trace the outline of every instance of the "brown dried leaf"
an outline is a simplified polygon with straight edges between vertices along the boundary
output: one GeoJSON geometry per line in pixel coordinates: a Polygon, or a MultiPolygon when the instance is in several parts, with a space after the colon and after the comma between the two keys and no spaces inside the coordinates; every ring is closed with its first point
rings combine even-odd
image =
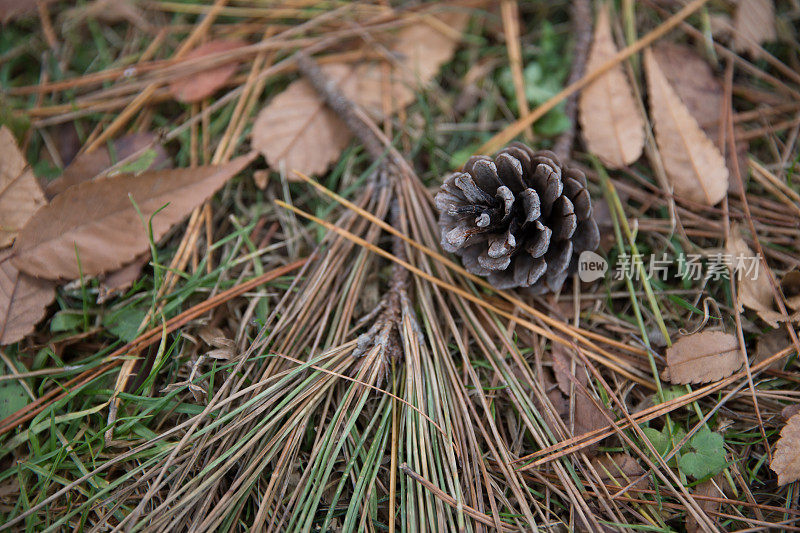
{"type": "Polygon", "coordinates": [[[384,64],[377,62],[371,62],[357,66],[356,85],[342,88],[346,95],[352,99],[375,117],[383,117],[383,94],[388,84],[393,112],[413,102],[416,91],[425,86],[438,72],[442,64],[448,61],[453,54],[459,42],[458,38],[468,22],[469,17],[466,12],[454,11],[421,17],[417,23],[410,24],[399,31],[392,47],[392,53],[396,60],[391,71],[390,80],[385,80],[384,64]]]}
{"type": "Polygon", "coordinates": [[[20,230],[37,209],[47,203],[37,180],[18,147],[13,135],[7,127],[0,125],[0,248],[7,246],[12,243],[20,230]]]}
{"type": "Polygon", "coordinates": [[[711,140],[703,131],[667,80],[651,51],[647,49],[644,56],[649,90],[650,113],[655,123],[656,139],[664,166],[676,194],[690,200],[707,205],[714,205],[726,196],[728,185],[728,171],[723,157],[711,140]]]}
{"type": "Polygon", "coordinates": [[[781,431],[780,438],[777,442],[770,467],[778,476],[778,485],[784,485],[800,479],[800,414],[794,414],[787,422],[781,431]]]}
{"type": "MultiPolygon", "coordinates": [[[[253,126],[252,146],[263,154],[268,163],[274,168],[279,168],[283,163],[287,172],[296,170],[305,174],[318,174],[326,170],[330,163],[335,160],[350,140],[351,135],[345,124],[329,110],[308,81],[300,79],[290,84],[287,88],[273,99],[258,115],[253,126]]],[[[324,73],[342,88],[344,80],[352,77],[353,70],[351,66],[340,64],[333,64],[322,66],[324,73]]]]}
{"type": "Polygon", "coordinates": [[[16,342],[32,331],[35,326],[44,316],[48,305],[54,300],[56,284],[52,281],[42,280],[32,277],[18,271],[8,260],[11,254],[11,249],[0,251],[0,346],[16,342]]]}
{"type": "Polygon", "coordinates": [[[149,249],[148,235],[131,201],[135,201],[145,221],[152,219],[153,238],[157,241],[175,224],[214,193],[229,179],[246,167],[254,157],[254,153],[236,159],[224,165],[145,172],[137,176],[127,174],[90,181],[71,188],[55,198],[50,205],[38,211],[21,232],[12,250],[14,265],[28,274],[51,279],[63,278],[74,279],[80,275],[75,253],[79,254],[83,276],[92,276],[118,268],[149,249]]]}
{"type": "Polygon", "coordinates": [[[653,47],[653,54],[659,67],[671,86],[699,124],[711,137],[715,137],[713,129],[718,129],[722,113],[723,99],[723,86],[720,80],[715,76],[711,67],[706,60],[697,53],[692,47],[682,44],[665,41],[659,43],[653,47]]]}
{"type": "Polygon", "coordinates": [[[666,352],[666,358],[667,366],[662,374],[663,379],[678,384],[701,383],[716,381],[728,376],[740,368],[744,361],[736,336],[720,331],[702,331],[679,338],[666,352]]]}
{"type": "MultiPolygon", "coordinates": [[[[176,100],[186,103],[198,102],[213,94],[224,85],[236,72],[239,65],[237,60],[232,62],[208,69],[173,81],[170,85],[170,91],[176,100]]],[[[186,54],[182,59],[187,60],[194,59],[209,55],[230,51],[248,44],[240,40],[215,40],[204,44],[186,54]]]]}
{"type": "MultiPolygon", "coordinates": [[[[781,327],[767,332],[759,336],[756,345],[756,354],[751,360],[751,366],[757,364],[789,346],[791,341],[785,328],[781,327]]],[[[781,369],[786,361],[781,359],[766,367],[769,369],[781,369]]]]}
{"type": "MultiPolygon", "coordinates": [[[[625,487],[635,479],[645,474],[645,471],[633,457],[626,453],[617,453],[613,454],[606,454],[593,460],[593,464],[604,484],[620,487],[625,487]]],[[[648,484],[648,479],[645,477],[635,483],[632,488],[645,489],[648,484]]]]}
{"type": "MultiPolygon", "coordinates": [[[[768,324],[773,328],[777,328],[781,322],[785,321],[782,313],[778,312],[774,306],[774,296],[771,283],[763,265],[759,261],[758,268],[754,277],[753,273],[744,272],[738,277],[737,288],[737,300],[738,312],[742,312],[744,307],[752,309],[768,324]]],[[[740,257],[744,262],[756,255],[749,247],[742,236],[741,228],[737,223],[731,226],[729,241],[726,246],[726,253],[731,254],[734,265],[740,257]]],[[[800,311],[788,316],[790,322],[800,321],[800,311]]]]}
{"type": "MultiPolygon", "coordinates": [[[[581,128],[589,150],[599,157],[609,168],[620,168],[637,160],[641,155],[645,138],[644,130],[645,124],[635,100],[627,77],[621,65],[617,65],[584,89],[580,95],[578,103],[581,128]]],[[[612,58],[618,51],[613,41],[609,19],[608,8],[604,6],[598,14],[593,41],[586,66],[587,73],[594,70],[612,58]]]]}
{"type": "MultiPolygon", "coordinates": [[[[699,484],[693,489],[693,494],[706,497],[721,498],[725,496],[718,486],[722,486],[724,479],[720,474],[715,477],[699,484]]],[[[713,522],[717,521],[716,513],[718,513],[720,508],[720,502],[712,500],[702,499],[698,499],[698,503],[703,511],[710,516],[713,522]]],[[[687,533],[695,533],[706,530],[700,526],[692,514],[687,513],[687,520],[686,525],[687,533]]]]}
{"type": "Polygon", "coordinates": [[[774,7],[772,0],[739,0],[737,7],[733,25],[734,33],[734,50],[747,52],[755,58],[761,57],[763,53],[759,45],[764,42],[776,40],[776,29],[774,7]]]}
{"type": "MultiPolygon", "coordinates": [[[[343,93],[375,117],[383,117],[383,96],[386,89],[390,91],[388,99],[395,111],[411,103],[417,90],[432,79],[442,64],[450,58],[458,42],[453,36],[460,34],[467,22],[468,14],[459,12],[448,12],[422,18],[420,23],[411,24],[399,32],[392,47],[392,52],[396,59],[391,65],[390,79],[385,79],[384,63],[374,61],[354,66],[347,64],[330,64],[320,67],[343,93]]],[[[325,171],[338,156],[351,139],[349,130],[324,103],[306,80],[300,79],[292,83],[259,113],[253,127],[252,146],[261,152],[274,169],[284,165],[287,171],[296,170],[305,174],[318,174],[325,171]]]]}
{"type": "MultiPolygon", "coordinates": [[[[710,64],[690,46],[664,41],[654,46],[653,53],[657,62],[670,84],[675,90],[681,100],[706,134],[717,146],[721,148],[720,129],[724,102],[722,81],[715,76],[710,64]]],[[[729,171],[729,176],[733,175],[733,157],[737,157],[740,170],[747,168],[747,151],[750,145],[745,141],[737,141],[735,154],[725,153],[726,165],[729,171]]],[[[740,137],[742,132],[740,126],[735,125],[736,137],[740,137]]],[[[739,190],[729,181],[729,192],[739,190]]]]}
{"type": "Polygon", "coordinates": [[[781,410],[781,417],[787,421],[800,412],[800,403],[796,403],[785,407],[781,410]]]}
{"type": "MultiPolygon", "coordinates": [[[[112,165],[111,158],[107,148],[103,146],[91,152],[79,154],[64,170],[61,176],[47,184],[45,188],[45,194],[49,200],[61,193],[68,188],[93,178],[108,168],[112,165]]],[[[156,137],[155,133],[145,132],[126,135],[114,141],[114,147],[117,160],[121,160],[128,157],[149,145],[156,137]]],[[[153,148],[156,154],[150,168],[155,169],[171,168],[171,161],[168,154],[160,144],[156,143],[153,148]]]]}
{"type": "Polygon", "coordinates": [[[101,305],[116,295],[125,291],[140,277],[142,268],[150,261],[150,254],[146,253],[118,269],[102,277],[99,280],[97,303],[101,305]]]}
{"type": "MultiPolygon", "coordinates": [[[[607,423],[604,409],[598,406],[603,404],[598,398],[593,399],[581,390],[576,383],[572,389],[574,380],[586,387],[589,382],[589,376],[587,370],[582,362],[576,361],[575,373],[573,374],[571,368],[572,357],[561,347],[557,347],[552,351],[553,363],[553,369],[558,386],[565,396],[569,397],[571,391],[574,390],[574,437],[605,427],[607,423]]],[[[590,455],[596,450],[597,444],[584,449],[590,455]]],[[[568,415],[565,419],[565,423],[569,428],[569,418],[568,415]]]]}

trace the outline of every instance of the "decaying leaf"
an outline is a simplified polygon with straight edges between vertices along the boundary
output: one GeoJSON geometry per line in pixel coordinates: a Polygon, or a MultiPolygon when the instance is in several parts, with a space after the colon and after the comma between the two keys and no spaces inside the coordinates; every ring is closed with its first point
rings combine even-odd
{"type": "Polygon", "coordinates": [[[731,334],[719,331],[702,331],[679,338],[666,352],[666,360],[667,366],[662,373],[663,379],[678,384],[702,383],[720,380],[730,375],[743,365],[744,359],[740,351],[737,337],[731,334]]]}
{"type": "MultiPolygon", "coordinates": [[[[645,124],[634,99],[632,90],[626,75],[621,65],[617,65],[587,87],[581,92],[578,103],[581,128],[589,150],[599,157],[609,168],[618,168],[630,164],[641,156],[645,138],[644,129],[645,124]]],[[[608,8],[604,6],[598,14],[593,41],[586,66],[586,71],[591,72],[612,58],[618,51],[613,41],[609,19],[608,8]]]]}
{"type": "Polygon", "coordinates": [[[20,230],[37,209],[46,203],[44,196],[37,180],[18,147],[12,134],[8,128],[0,125],[0,248],[7,246],[12,243],[20,230]]]}
{"type": "MultiPolygon", "coordinates": [[[[737,274],[737,301],[738,311],[742,312],[744,307],[754,310],[767,324],[774,328],[778,327],[780,323],[785,321],[784,316],[775,307],[773,290],[768,275],[760,261],[751,271],[743,271],[737,274]]],[[[726,253],[730,254],[734,265],[739,262],[746,266],[751,258],[757,257],[755,253],[751,250],[743,238],[741,228],[737,223],[731,226],[729,241],[726,245],[726,253]]],[[[800,320],[800,310],[789,315],[789,321],[794,322],[800,320]]]]}
{"type": "MultiPolygon", "coordinates": [[[[719,474],[713,478],[699,484],[693,489],[693,494],[700,496],[715,498],[722,498],[726,495],[718,488],[724,486],[724,477],[719,474]]],[[[706,513],[713,516],[712,520],[717,521],[716,513],[718,513],[720,508],[720,502],[712,499],[698,498],[698,503],[701,509],[706,513]]],[[[687,513],[687,518],[686,525],[687,533],[696,533],[700,531],[706,531],[698,523],[692,514],[687,513]]]]}
{"type": "MultiPolygon", "coordinates": [[[[111,157],[107,148],[102,146],[92,152],[80,154],[64,170],[61,176],[47,184],[45,188],[45,194],[49,200],[61,193],[68,188],[88,180],[92,179],[112,165],[111,157]]],[[[118,161],[128,157],[149,145],[157,136],[152,133],[146,132],[126,135],[114,141],[114,147],[118,161]]],[[[169,156],[161,145],[156,143],[152,149],[153,153],[145,162],[146,168],[159,169],[168,168],[172,165],[169,156]]]]}
{"type": "Polygon", "coordinates": [[[733,25],[734,29],[734,41],[733,45],[736,50],[746,52],[755,58],[759,58],[763,53],[759,45],[764,42],[776,40],[776,27],[773,0],[738,0],[736,12],[733,25]]]}
{"type": "MultiPolygon", "coordinates": [[[[665,41],[653,46],[653,54],[659,66],[669,82],[698,124],[717,147],[721,147],[724,141],[721,137],[724,99],[722,82],[714,73],[709,63],[693,48],[683,44],[665,41]]],[[[729,171],[729,176],[733,175],[733,157],[737,158],[740,170],[747,168],[747,151],[750,145],[745,141],[737,141],[735,154],[725,151],[726,165],[729,171]]],[[[736,139],[741,137],[742,131],[740,125],[734,125],[736,139]]],[[[737,187],[729,179],[729,191],[733,189],[737,192],[737,187]]]]}
{"type": "Polygon", "coordinates": [[[0,345],[10,344],[18,341],[31,332],[37,323],[44,317],[47,306],[55,299],[55,282],[34,278],[18,271],[8,260],[11,254],[10,248],[0,252],[0,345]]]}
{"type": "MultiPolygon", "coordinates": [[[[213,94],[224,85],[236,72],[240,63],[236,61],[231,62],[177,79],[170,84],[170,92],[176,100],[186,103],[198,102],[213,94]]],[[[194,59],[209,55],[230,51],[248,44],[239,40],[215,40],[204,44],[186,54],[182,59],[187,60],[194,59]]]]}
{"type": "Polygon", "coordinates": [[[55,198],[51,204],[40,210],[32,217],[20,233],[12,249],[14,266],[29,274],[50,279],[75,279],[81,275],[92,276],[118,268],[148,250],[149,244],[147,232],[133,204],[135,201],[145,221],[152,220],[153,238],[157,241],[175,224],[214,193],[229,179],[246,167],[255,156],[251,153],[223,165],[145,172],[137,176],[127,174],[85,182],[69,189],[55,198]],[[80,258],[80,268],[76,255],[80,258]]]}
{"type": "MultiPolygon", "coordinates": [[[[617,453],[613,454],[603,454],[602,456],[591,460],[601,479],[605,484],[620,487],[624,487],[638,478],[644,475],[645,471],[633,457],[626,453],[617,453]]],[[[646,489],[649,482],[647,476],[635,482],[632,489],[646,489]]]]}
{"type": "MultiPolygon", "coordinates": [[[[756,345],[756,354],[751,360],[751,366],[756,364],[768,358],[787,347],[791,344],[791,340],[785,328],[780,327],[759,335],[756,345]]],[[[785,359],[779,359],[768,366],[767,369],[781,369],[785,363],[785,359]]]]}
{"type": "Polygon", "coordinates": [[[791,417],[781,431],[779,439],[774,450],[772,461],[770,467],[778,476],[778,485],[784,485],[796,481],[800,478],[800,413],[791,417]]]}
{"type": "MultiPolygon", "coordinates": [[[[576,360],[574,378],[571,368],[571,357],[559,346],[552,351],[553,363],[553,369],[559,388],[567,398],[574,389],[574,435],[578,436],[605,427],[607,423],[604,409],[598,406],[603,404],[599,399],[590,397],[576,384],[570,383],[575,379],[588,390],[589,378],[588,372],[583,363],[576,360]]],[[[594,445],[586,448],[585,452],[591,455],[598,447],[594,445]]],[[[569,420],[568,415],[565,419],[565,423],[569,428],[569,420]]]]}
{"type": "MultiPolygon", "coordinates": [[[[394,112],[414,100],[415,91],[430,81],[445,61],[451,57],[457,44],[454,35],[459,35],[466,24],[469,15],[461,12],[438,13],[435,20],[431,17],[422,17],[419,23],[410,25],[399,32],[391,48],[394,57],[388,79],[382,62],[369,62],[355,66],[347,64],[330,64],[320,67],[345,95],[374,116],[382,117],[384,92],[389,91],[388,99],[394,112]]],[[[273,168],[284,166],[290,178],[293,170],[308,174],[320,174],[338,157],[351,138],[349,131],[333,112],[329,110],[306,80],[300,79],[292,83],[260,112],[254,123],[252,145],[261,152],[273,168]]]]}
{"type": "Polygon", "coordinates": [[[723,157],[712,141],[704,132],[668,82],[651,51],[647,49],[644,54],[649,93],[650,113],[655,125],[656,139],[667,175],[677,195],[692,201],[713,206],[725,197],[728,187],[728,171],[723,157]]]}

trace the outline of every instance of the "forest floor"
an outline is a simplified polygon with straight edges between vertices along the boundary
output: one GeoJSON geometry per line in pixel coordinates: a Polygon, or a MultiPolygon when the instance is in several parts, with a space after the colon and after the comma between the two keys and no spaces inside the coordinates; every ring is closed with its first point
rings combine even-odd
{"type": "Polygon", "coordinates": [[[464,0],[437,2],[85,0],[0,2],[0,524],[0,530],[291,531],[800,531],[800,390],[798,324],[800,320],[800,5],[796,0],[555,2],[464,0]],[[583,269],[554,292],[532,295],[520,287],[500,291],[444,250],[434,198],[443,182],[475,154],[492,155],[514,140],[555,152],[563,163],[584,173],[600,238],[591,272],[583,269]]]}

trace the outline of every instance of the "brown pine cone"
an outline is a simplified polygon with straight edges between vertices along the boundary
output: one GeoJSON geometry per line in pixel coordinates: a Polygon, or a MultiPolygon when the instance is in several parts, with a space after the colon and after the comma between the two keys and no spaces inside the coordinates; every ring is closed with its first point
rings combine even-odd
{"type": "Polygon", "coordinates": [[[447,178],[435,198],[435,205],[440,211],[439,223],[442,230],[442,248],[461,256],[465,269],[474,274],[488,277],[488,281],[498,289],[525,287],[537,294],[560,289],[568,275],[577,269],[577,259],[582,251],[596,249],[599,243],[599,230],[592,216],[592,207],[584,173],[579,169],[562,165],[555,154],[547,150],[535,151],[521,143],[512,143],[497,154],[494,159],[484,156],[474,156],[464,165],[464,169],[447,178]]]}

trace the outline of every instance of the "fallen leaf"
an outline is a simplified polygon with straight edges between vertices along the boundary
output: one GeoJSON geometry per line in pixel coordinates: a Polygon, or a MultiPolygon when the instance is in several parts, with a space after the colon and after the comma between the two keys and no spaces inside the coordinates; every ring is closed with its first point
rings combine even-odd
{"type": "Polygon", "coordinates": [[[796,403],[785,407],[781,411],[781,417],[787,421],[794,416],[800,413],[800,403],[796,403]]]}
{"type": "MultiPolygon", "coordinates": [[[[388,79],[382,62],[372,61],[355,66],[348,64],[330,64],[321,66],[324,73],[338,86],[339,90],[375,117],[383,117],[383,95],[387,89],[394,112],[414,101],[416,91],[430,81],[443,63],[451,57],[458,43],[454,36],[460,34],[467,22],[468,14],[460,12],[448,12],[422,18],[418,23],[410,24],[398,33],[391,48],[394,57],[388,79]]],[[[261,152],[273,168],[284,166],[287,172],[296,171],[312,175],[324,172],[338,157],[351,138],[349,130],[318,96],[312,86],[303,78],[292,83],[261,110],[254,123],[252,137],[252,146],[261,152]]]]}
{"type": "MultiPolygon", "coordinates": [[[[756,344],[756,354],[751,360],[751,366],[755,365],[789,346],[791,341],[785,328],[781,327],[769,331],[760,335],[756,344]]],[[[767,368],[781,370],[785,362],[785,359],[779,359],[768,366],[767,368]]]]}
{"type": "Polygon", "coordinates": [[[774,7],[772,0],[738,0],[733,24],[734,36],[733,46],[735,50],[749,53],[752,57],[757,58],[761,57],[763,53],[759,45],[764,42],[776,40],[776,31],[774,7]]]}
{"type": "Polygon", "coordinates": [[[723,86],[721,81],[715,76],[709,63],[690,46],[665,41],[653,46],[653,56],[670,85],[698,123],[708,134],[708,128],[719,128],[722,113],[723,99],[723,86]]]}
{"type": "Polygon", "coordinates": [[[469,19],[469,15],[462,11],[453,11],[418,17],[418,22],[407,25],[399,31],[392,47],[392,54],[396,61],[392,68],[389,80],[385,79],[384,64],[374,61],[359,65],[356,69],[356,85],[343,88],[344,93],[374,116],[383,118],[383,95],[388,81],[392,110],[396,111],[408,105],[415,99],[416,91],[425,86],[438,72],[441,66],[451,58],[459,42],[459,38],[469,19]]]}
{"type": "Polygon", "coordinates": [[[711,140],[703,131],[667,80],[654,57],[651,50],[647,49],[644,55],[649,91],[650,112],[655,125],[656,140],[667,175],[677,195],[696,202],[713,206],[725,197],[728,187],[728,170],[721,154],[711,140]]]}
{"type": "MultiPolygon", "coordinates": [[[[288,173],[294,170],[311,175],[318,174],[326,170],[330,163],[336,159],[350,140],[351,135],[345,124],[327,107],[307,80],[300,79],[293,82],[282,92],[275,97],[258,115],[253,125],[252,146],[263,154],[268,163],[276,169],[283,165],[288,173]]],[[[340,83],[353,73],[351,66],[339,64],[322,66],[323,71],[333,82],[340,83]]]]}
{"type": "MultiPolygon", "coordinates": [[[[619,487],[624,487],[636,479],[644,475],[645,471],[633,457],[626,453],[615,453],[613,454],[607,454],[592,460],[594,466],[603,482],[607,485],[619,487]]],[[[647,487],[649,478],[645,477],[636,482],[632,487],[634,489],[643,489],[647,487]]]]}
{"type": "Polygon", "coordinates": [[[682,337],[666,350],[666,360],[667,366],[662,374],[663,379],[678,384],[701,383],[716,381],[728,376],[742,366],[744,360],[739,348],[738,340],[734,335],[719,331],[702,331],[682,337]]]}
{"type": "MultiPolygon", "coordinates": [[[[581,390],[577,385],[572,383],[575,379],[588,390],[589,378],[588,372],[583,363],[576,360],[574,378],[571,368],[571,357],[560,346],[552,350],[553,364],[553,369],[559,389],[569,398],[572,389],[574,392],[574,437],[605,427],[607,423],[605,415],[606,410],[597,405],[602,405],[602,401],[596,398],[593,399],[581,390]]],[[[587,454],[592,455],[599,445],[595,444],[584,449],[587,454]]],[[[564,422],[569,428],[569,417],[567,412],[564,422]]]]}
{"type": "MultiPolygon", "coordinates": [[[[740,170],[747,168],[747,153],[749,146],[748,141],[737,141],[735,155],[726,150],[727,146],[721,146],[724,141],[720,139],[721,121],[723,114],[724,97],[722,81],[716,76],[708,62],[692,47],[682,44],[663,41],[654,46],[653,53],[657,62],[668,81],[705,133],[725,154],[726,165],[729,172],[729,177],[733,175],[733,157],[737,158],[740,170]]],[[[734,125],[736,138],[740,138],[742,134],[740,125],[734,125]]],[[[729,179],[729,191],[738,192],[738,187],[729,179]]]]}
{"type": "MultiPolygon", "coordinates": [[[[724,477],[719,474],[713,478],[703,482],[694,487],[693,494],[695,495],[716,498],[722,498],[726,495],[717,487],[723,487],[724,477]]],[[[718,520],[717,514],[720,508],[720,502],[713,500],[698,497],[697,502],[702,510],[710,517],[712,522],[716,523],[718,520]]],[[[705,529],[701,528],[697,521],[692,514],[687,513],[687,518],[686,525],[687,533],[696,533],[700,531],[705,531],[705,529]]]]}
{"type": "Polygon", "coordinates": [[[44,196],[37,180],[18,147],[12,134],[8,128],[0,125],[0,249],[12,243],[20,230],[37,209],[46,203],[44,196]]]}
{"type": "MultiPolygon", "coordinates": [[[[754,310],[763,320],[773,328],[777,328],[781,322],[787,321],[782,314],[775,309],[773,289],[767,273],[759,260],[753,272],[743,271],[737,275],[737,309],[741,313],[744,307],[754,310]]],[[[731,226],[729,241],[726,245],[726,253],[731,255],[733,263],[741,262],[748,266],[749,258],[753,258],[757,255],[749,248],[742,235],[741,227],[737,223],[731,226]]],[[[793,322],[800,320],[800,310],[788,316],[788,321],[793,322]]]]}
{"type": "Polygon", "coordinates": [[[55,283],[47,280],[41,280],[20,272],[8,260],[11,254],[11,249],[0,251],[0,345],[7,345],[18,341],[31,332],[37,323],[44,317],[47,307],[55,298],[55,283]]]}
{"type": "Polygon", "coordinates": [[[29,221],[20,233],[12,249],[14,266],[29,274],[50,279],[75,279],[81,275],[89,277],[118,268],[149,249],[148,234],[131,200],[135,201],[145,221],[152,221],[153,240],[157,241],[176,223],[217,191],[225,182],[243,169],[253,160],[255,152],[222,165],[145,172],[137,176],[126,174],[85,182],[69,189],[55,198],[51,204],[39,210],[29,221]],[[80,258],[80,270],[76,255],[80,258]]]}
{"type": "MultiPolygon", "coordinates": [[[[50,200],[70,187],[92,179],[112,165],[111,157],[107,148],[103,146],[91,152],[80,154],[64,170],[61,176],[48,183],[45,189],[45,194],[50,200]]],[[[126,135],[114,141],[114,147],[117,160],[122,160],[144,148],[154,141],[156,137],[155,133],[146,132],[126,135]]],[[[156,143],[152,149],[153,153],[150,158],[148,168],[157,169],[170,168],[172,164],[169,156],[161,144],[156,143]]],[[[147,151],[143,157],[147,156],[147,151]]]]}
{"type": "Polygon", "coordinates": [[[97,303],[100,305],[117,295],[127,290],[139,277],[142,269],[150,261],[150,254],[146,253],[118,269],[103,276],[99,280],[97,303]]]}
{"type": "MultiPolygon", "coordinates": [[[[644,130],[645,124],[635,100],[627,77],[621,65],[617,65],[580,92],[578,104],[581,129],[589,150],[596,155],[610,168],[620,168],[637,160],[641,155],[645,139],[644,130]]],[[[613,41],[609,19],[608,8],[604,6],[598,14],[593,41],[586,66],[586,72],[592,72],[613,57],[618,51],[613,41]]]]}
{"type": "Polygon", "coordinates": [[[795,269],[785,273],[780,282],[781,289],[785,298],[787,305],[794,310],[800,310],[800,270],[795,269]]]}
{"type": "MultiPolygon", "coordinates": [[[[236,72],[239,66],[239,61],[231,61],[230,63],[211,68],[177,79],[170,84],[170,92],[176,100],[186,103],[198,102],[213,94],[225,84],[236,72]]],[[[202,45],[183,56],[183,60],[197,59],[204,56],[226,52],[239,48],[248,44],[240,40],[214,40],[202,45]]]]}
{"type": "Polygon", "coordinates": [[[781,431],[779,439],[775,447],[770,467],[778,476],[778,485],[784,485],[796,481],[800,478],[800,412],[791,417],[781,431]]]}

